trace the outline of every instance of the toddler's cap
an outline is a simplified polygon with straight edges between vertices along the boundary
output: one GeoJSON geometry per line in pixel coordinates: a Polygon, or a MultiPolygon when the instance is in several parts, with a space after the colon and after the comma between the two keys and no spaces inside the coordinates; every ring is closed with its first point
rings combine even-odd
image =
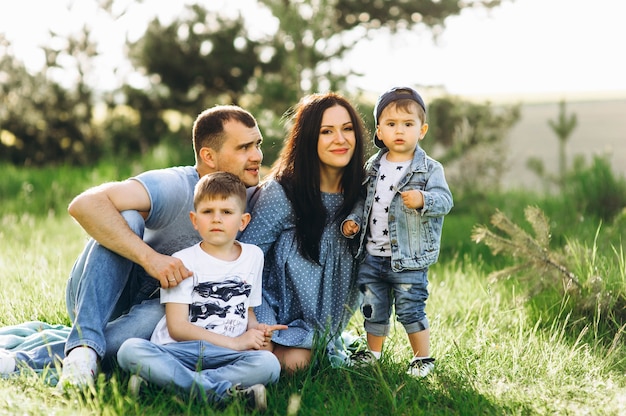
{"type": "MultiPolygon", "coordinates": [[[[403,99],[410,99],[418,103],[426,113],[426,108],[423,100],[419,94],[413,88],[407,87],[394,87],[380,95],[375,105],[373,113],[375,118],[375,126],[378,126],[378,120],[384,108],[388,106],[391,103],[403,99]]],[[[379,148],[384,148],[386,147],[383,142],[379,139],[375,132],[374,137],[374,143],[379,148]]]]}

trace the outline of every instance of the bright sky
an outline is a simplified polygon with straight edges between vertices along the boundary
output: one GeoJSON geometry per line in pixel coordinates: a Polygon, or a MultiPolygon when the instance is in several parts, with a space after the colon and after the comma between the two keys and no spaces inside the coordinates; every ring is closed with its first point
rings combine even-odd
{"type": "Polygon", "coordinates": [[[467,10],[460,15],[446,20],[446,28],[439,40],[439,45],[435,46],[429,37],[415,35],[389,41],[382,40],[367,47],[370,59],[361,61],[368,72],[368,81],[375,85],[374,90],[380,91],[393,84],[412,83],[427,85],[442,85],[451,93],[465,95],[515,93],[565,93],[622,91],[626,97],[626,26],[623,22],[626,11],[626,0],[517,0],[513,3],[506,3],[488,15],[485,11],[467,10]]]}
{"type": "MultiPolygon", "coordinates": [[[[428,31],[404,34],[390,40],[383,36],[358,48],[350,58],[350,65],[366,74],[355,86],[377,92],[396,84],[423,85],[440,85],[450,93],[464,95],[621,92],[626,97],[626,61],[625,57],[626,29],[623,19],[626,14],[626,0],[516,0],[490,12],[478,10],[466,10],[459,16],[448,18],[445,30],[435,46],[428,31]]],[[[0,31],[12,41],[14,53],[32,67],[42,66],[43,56],[35,50],[37,45],[46,43],[48,27],[59,31],[76,30],[86,23],[94,28],[106,57],[100,62],[103,69],[123,56],[122,47],[126,32],[132,37],[142,33],[147,19],[157,12],[162,16],[177,14],[181,3],[148,0],[142,5],[133,6],[128,15],[115,22],[103,23],[88,0],[76,1],[74,13],[69,15],[64,0],[20,0],[5,6],[0,14],[0,31]]],[[[114,83],[110,70],[99,75],[100,83],[114,83]]]]}

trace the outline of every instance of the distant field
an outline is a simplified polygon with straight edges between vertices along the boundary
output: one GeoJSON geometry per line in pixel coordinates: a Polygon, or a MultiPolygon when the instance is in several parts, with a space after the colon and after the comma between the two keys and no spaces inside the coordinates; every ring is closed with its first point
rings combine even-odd
{"type": "MultiPolygon", "coordinates": [[[[615,172],[626,177],[626,99],[616,99],[618,100],[566,102],[567,114],[575,113],[579,123],[567,143],[567,155],[569,161],[576,155],[585,155],[587,162],[593,154],[609,155],[611,164],[615,172]]],[[[504,187],[534,187],[539,185],[539,178],[525,167],[529,157],[537,157],[543,160],[547,170],[556,173],[558,169],[558,139],[548,124],[548,120],[556,120],[559,113],[558,101],[548,103],[522,104],[522,118],[511,131],[507,139],[509,146],[509,163],[510,169],[504,176],[504,187]]]]}

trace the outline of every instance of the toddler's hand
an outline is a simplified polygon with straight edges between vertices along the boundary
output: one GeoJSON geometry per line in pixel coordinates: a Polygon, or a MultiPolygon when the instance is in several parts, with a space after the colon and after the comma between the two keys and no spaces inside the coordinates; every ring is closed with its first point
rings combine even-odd
{"type": "Polygon", "coordinates": [[[360,227],[358,225],[355,221],[351,220],[346,220],[348,221],[345,221],[342,227],[342,231],[344,235],[348,236],[352,236],[358,233],[360,227]]]}
{"type": "Polygon", "coordinates": [[[424,207],[424,198],[422,192],[418,190],[410,190],[408,191],[400,192],[403,202],[406,207],[410,209],[416,209],[424,207]]]}

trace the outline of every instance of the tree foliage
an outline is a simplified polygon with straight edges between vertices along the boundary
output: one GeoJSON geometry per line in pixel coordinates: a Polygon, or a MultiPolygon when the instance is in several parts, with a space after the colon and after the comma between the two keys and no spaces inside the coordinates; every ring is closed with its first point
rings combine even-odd
{"type": "MultiPolygon", "coordinates": [[[[49,74],[56,68],[63,67],[59,62],[60,53],[50,47],[45,48],[47,67],[41,71],[34,74],[29,73],[24,64],[11,55],[9,42],[0,37],[0,85],[0,97],[3,103],[0,109],[0,153],[2,159],[18,165],[37,165],[63,163],[87,163],[97,155],[99,144],[99,134],[93,120],[93,97],[84,82],[84,67],[77,65],[77,83],[69,89],[55,81],[49,74]]],[[[91,50],[87,32],[82,32],[82,37],[70,38],[65,53],[75,63],[89,61],[91,50]]]]}
{"type": "MultiPolygon", "coordinates": [[[[43,47],[48,65],[39,73],[31,74],[7,53],[3,54],[0,72],[3,100],[10,104],[0,111],[2,158],[16,164],[51,163],[88,163],[103,155],[130,156],[148,151],[159,143],[188,143],[191,124],[196,115],[205,108],[221,103],[235,103],[247,108],[256,115],[265,137],[266,163],[271,163],[280,149],[284,132],[282,116],[304,94],[315,91],[334,90],[350,96],[358,106],[369,111],[372,105],[348,89],[348,78],[359,70],[346,65],[346,55],[358,43],[383,33],[392,34],[424,27],[436,36],[445,26],[445,19],[468,7],[497,7],[502,0],[478,0],[468,3],[445,0],[364,0],[265,0],[255,5],[270,29],[259,35],[253,35],[251,24],[243,15],[225,14],[199,2],[185,7],[182,13],[165,23],[155,18],[150,21],[143,36],[136,41],[127,42],[128,57],[134,69],[145,81],[142,85],[126,83],[114,91],[98,92],[86,81],[93,72],[97,48],[86,25],[80,33],[68,35],[63,48],[43,47]],[[67,87],[54,82],[55,70],[75,74],[75,85],[67,87]],[[105,113],[95,118],[96,104],[106,107],[105,113]]],[[[489,107],[474,106],[452,101],[449,106],[435,104],[436,116],[431,123],[442,136],[444,145],[452,154],[464,151],[464,147],[498,140],[510,125],[508,120],[497,118],[489,107]],[[449,131],[458,131],[459,123],[472,125],[473,136],[467,141],[449,131]],[[465,106],[458,116],[458,106],[465,106]]],[[[114,13],[116,0],[93,0],[114,20],[126,12],[114,13]]]]}
{"type": "Polygon", "coordinates": [[[171,23],[164,25],[157,19],[151,21],[143,37],[135,43],[129,44],[131,60],[136,67],[149,75],[152,82],[160,93],[159,98],[171,108],[177,108],[182,111],[197,110],[221,101],[238,104],[248,84],[257,76],[258,72],[276,65],[274,61],[266,63],[259,61],[258,52],[261,43],[249,39],[243,18],[228,19],[199,5],[187,6],[184,14],[174,19],[171,23]]]}
{"type": "Polygon", "coordinates": [[[429,131],[427,136],[436,140],[423,140],[423,146],[432,154],[437,154],[437,158],[446,168],[448,179],[455,184],[455,194],[459,196],[468,194],[480,195],[490,190],[499,189],[501,179],[507,167],[507,151],[504,141],[507,132],[520,118],[520,105],[494,107],[489,103],[481,104],[462,100],[457,97],[445,96],[433,100],[428,107],[429,131]],[[444,149],[438,151],[437,146],[444,149]]]}
{"type": "MultiPolygon", "coordinates": [[[[429,0],[317,0],[313,1],[291,0],[264,0],[262,3],[280,23],[272,42],[271,47],[282,63],[277,74],[273,74],[268,82],[270,89],[275,89],[275,82],[279,85],[291,85],[297,97],[304,94],[321,90],[345,90],[347,77],[359,71],[344,65],[337,65],[357,43],[374,37],[384,32],[393,34],[405,30],[413,30],[420,26],[428,27],[436,34],[443,30],[445,18],[459,14],[464,7],[495,7],[501,4],[502,0],[478,0],[470,3],[446,0],[437,1],[429,0]]],[[[293,105],[293,99],[286,104],[293,105]]]]}
{"type": "Polygon", "coordinates": [[[566,115],[566,104],[563,99],[559,104],[559,115],[557,120],[548,120],[548,124],[553,131],[557,135],[559,142],[559,181],[562,187],[563,186],[567,172],[566,144],[577,125],[577,114],[566,115]]]}

